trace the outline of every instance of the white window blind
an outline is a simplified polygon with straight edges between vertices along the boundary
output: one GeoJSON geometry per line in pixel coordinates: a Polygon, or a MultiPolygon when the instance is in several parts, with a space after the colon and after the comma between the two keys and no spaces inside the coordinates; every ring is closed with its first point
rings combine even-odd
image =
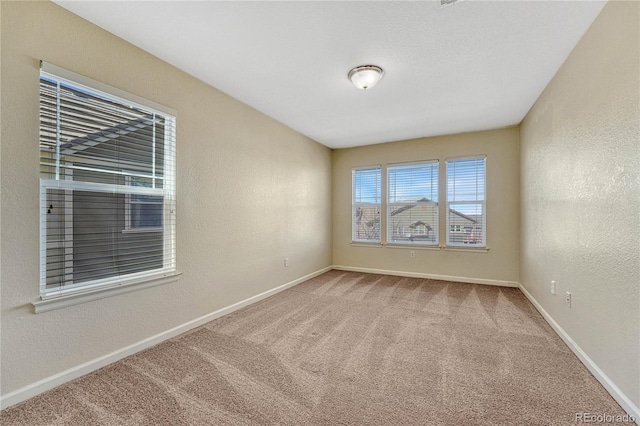
{"type": "MultiPolygon", "coordinates": [[[[99,287],[119,285],[132,281],[169,274],[175,271],[176,256],[175,249],[175,116],[95,88],[84,77],[82,83],[42,70],[40,77],[40,169],[41,298],[46,298],[99,287]]],[[[99,88],[107,87],[96,83],[99,88]]]]}
{"type": "Polygon", "coordinates": [[[381,199],[381,167],[373,167],[352,170],[352,242],[381,242],[380,223],[381,199]]]}
{"type": "Polygon", "coordinates": [[[486,157],[476,157],[447,160],[447,246],[486,247],[486,157]]]}
{"type": "Polygon", "coordinates": [[[387,239],[389,243],[428,245],[438,245],[438,208],[438,160],[419,163],[395,165],[388,167],[388,192],[387,239]]]}

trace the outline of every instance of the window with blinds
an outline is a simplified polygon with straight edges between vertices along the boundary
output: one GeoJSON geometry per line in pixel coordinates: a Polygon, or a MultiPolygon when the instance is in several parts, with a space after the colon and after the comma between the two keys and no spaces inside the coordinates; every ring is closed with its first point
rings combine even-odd
{"type": "Polygon", "coordinates": [[[447,170],[447,218],[446,222],[447,230],[447,246],[486,247],[486,157],[474,157],[448,160],[446,164],[447,170]]]}
{"type": "Polygon", "coordinates": [[[69,78],[70,72],[57,74],[48,70],[58,67],[43,65],[40,76],[40,175],[41,295],[42,299],[99,287],[120,285],[175,273],[176,256],[175,249],[175,116],[101,90],[108,87],[83,78],[81,84],[69,78]]]}
{"type": "Polygon", "coordinates": [[[438,160],[407,164],[390,165],[387,169],[388,178],[387,219],[387,239],[388,243],[427,245],[438,245],[439,241],[438,223],[439,219],[438,210],[438,160]]]}
{"type": "Polygon", "coordinates": [[[372,167],[352,170],[352,241],[356,242],[381,243],[380,221],[381,201],[381,167],[372,167]]]}

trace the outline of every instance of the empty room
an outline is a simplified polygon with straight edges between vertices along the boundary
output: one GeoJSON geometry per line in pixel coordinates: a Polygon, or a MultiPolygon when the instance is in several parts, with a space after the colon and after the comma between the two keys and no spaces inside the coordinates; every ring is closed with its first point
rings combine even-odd
{"type": "Polygon", "coordinates": [[[640,424],[640,1],[576,1],[440,0],[404,1],[11,1],[0,1],[0,424],[7,425],[501,425],[640,424]]]}

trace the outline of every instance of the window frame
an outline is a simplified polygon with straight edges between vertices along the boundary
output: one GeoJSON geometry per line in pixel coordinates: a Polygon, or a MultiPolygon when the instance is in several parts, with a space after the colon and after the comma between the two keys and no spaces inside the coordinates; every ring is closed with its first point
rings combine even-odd
{"type": "MultiPolygon", "coordinates": [[[[454,157],[445,159],[445,181],[446,185],[445,198],[446,226],[445,225],[446,239],[446,247],[452,248],[487,249],[487,235],[486,220],[487,214],[486,210],[487,190],[487,155],[475,155],[474,156],[454,157]],[[450,164],[451,163],[471,160],[482,160],[484,173],[483,178],[483,187],[482,189],[483,199],[451,201],[449,180],[450,164]],[[451,226],[456,225],[450,223],[451,205],[462,205],[467,204],[472,205],[477,204],[481,205],[481,215],[482,219],[481,228],[481,239],[480,243],[464,243],[464,237],[462,242],[455,242],[451,241],[451,234],[462,235],[466,235],[466,232],[451,232],[451,226]]],[[[464,226],[460,228],[464,231],[464,226]]]]}
{"type": "MultiPolygon", "coordinates": [[[[440,228],[439,224],[440,218],[440,163],[439,159],[432,159],[428,160],[399,163],[390,163],[385,166],[386,180],[386,217],[385,215],[387,233],[386,234],[386,243],[392,245],[420,246],[425,247],[439,247],[440,241],[440,228]],[[391,175],[390,170],[395,169],[408,168],[414,166],[424,166],[426,165],[435,165],[435,180],[431,179],[430,183],[432,187],[435,181],[435,187],[437,200],[430,199],[424,202],[417,200],[413,202],[391,202],[391,175]],[[434,241],[422,240],[392,240],[393,230],[395,226],[391,218],[392,214],[392,207],[397,206],[401,206],[408,207],[407,210],[414,207],[427,206],[431,206],[435,204],[435,218],[432,229],[434,241]]],[[[426,224],[421,220],[409,226],[424,226],[426,231],[426,224]]]]}
{"type": "MultiPolygon", "coordinates": [[[[129,107],[139,108],[153,113],[153,123],[157,114],[162,116],[165,129],[163,159],[163,181],[162,188],[147,188],[143,186],[119,185],[68,179],[73,172],[73,168],[62,168],[57,164],[60,153],[60,141],[56,142],[56,173],[46,178],[40,173],[40,301],[34,304],[37,313],[98,298],[172,281],[170,278],[180,275],[176,268],[176,223],[175,219],[176,199],[175,149],[176,141],[175,125],[176,111],[153,102],[45,62],[41,62],[41,69],[38,81],[51,80],[82,90],[99,97],[129,107]],[[75,191],[84,191],[102,193],[123,194],[130,200],[132,194],[163,196],[163,211],[162,228],[150,228],[130,229],[130,209],[125,216],[129,221],[123,232],[163,232],[162,243],[162,267],[143,271],[84,281],[79,283],[64,283],[58,287],[47,287],[47,235],[47,190],[61,190],[71,194],[75,191]],[[102,296],[88,296],[87,293],[100,293],[102,296]],[[52,303],[51,299],[65,299],[52,303]],[[69,300],[81,300],[74,302],[69,300]]],[[[153,156],[153,176],[155,180],[155,156],[153,156]]],[[[74,240],[72,235],[70,247],[73,251],[74,240]]],[[[69,225],[65,214],[65,228],[69,225]]],[[[65,245],[65,259],[67,258],[67,249],[65,245]]],[[[69,208],[65,202],[64,209],[69,208]]],[[[59,118],[54,122],[59,123],[59,118]]]]}
{"type": "Polygon", "coordinates": [[[352,191],[351,200],[351,244],[367,244],[378,245],[382,244],[382,217],[381,213],[382,209],[382,165],[374,165],[372,166],[365,166],[352,168],[352,183],[351,187],[352,191]],[[378,239],[360,239],[356,238],[357,229],[356,222],[356,212],[359,207],[374,207],[377,206],[378,226],[378,239]],[[377,181],[376,196],[378,203],[369,203],[360,201],[356,201],[356,176],[359,171],[377,170],[377,181]]]}

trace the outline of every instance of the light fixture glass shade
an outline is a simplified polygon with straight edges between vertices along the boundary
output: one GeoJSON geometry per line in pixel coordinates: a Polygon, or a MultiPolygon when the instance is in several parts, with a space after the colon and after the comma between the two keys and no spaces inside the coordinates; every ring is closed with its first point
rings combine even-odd
{"type": "Polygon", "coordinates": [[[383,69],[379,67],[374,65],[365,65],[354,68],[349,72],[348,77],[354,85],[358,88],[362,90],[366,90],[376,85],[381,78],[382,78],[384,74],[383,69]]]}

